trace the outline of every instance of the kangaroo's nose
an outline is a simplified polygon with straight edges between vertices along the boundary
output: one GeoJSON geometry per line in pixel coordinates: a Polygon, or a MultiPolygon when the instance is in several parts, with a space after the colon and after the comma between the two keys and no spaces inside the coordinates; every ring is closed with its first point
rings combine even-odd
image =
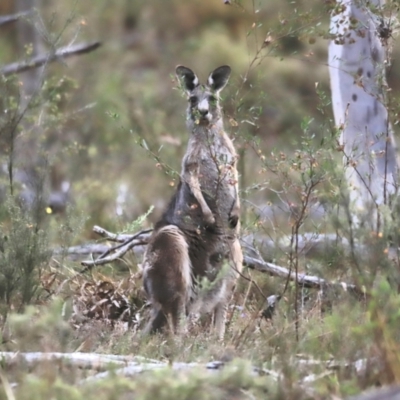
{"type": "Polygon", "coordinates": [[[199,109],[199,112],[202,117],[206,116],[208,114],[208,110],[206,109],[199,109]]]}

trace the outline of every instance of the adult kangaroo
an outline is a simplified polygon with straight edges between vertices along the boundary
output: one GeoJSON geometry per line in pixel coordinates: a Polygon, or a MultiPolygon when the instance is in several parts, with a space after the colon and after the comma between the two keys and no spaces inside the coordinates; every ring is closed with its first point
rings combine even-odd
{"type": "Polygon", "coordinates": [[[183,159],[179,186],[166,211],[156,225],[144,257],[143,266],[144,287],[152,305],[152,316],[144,332],[158,331],[166,325],[175,333],[181,325],[181,319],[188,315],[214,311],[214,322],[217,335],[222,338],[225,331],[226,310],[238,275],[242,268],[243,257],[238,237],[240,228],[239,216],[240,212],[240,204],[238,192],[237,154],[231,140],[224,130],[222,112],[219,103],[219,94],[228,82],[231,70],[229,66],[222,66],[211,72],[205,85],[201,85],[197,76],[190,68],[178,66],[175,73],[188,98],[187,119],[187,126],[190,136],[186,152],[183,159]]]}

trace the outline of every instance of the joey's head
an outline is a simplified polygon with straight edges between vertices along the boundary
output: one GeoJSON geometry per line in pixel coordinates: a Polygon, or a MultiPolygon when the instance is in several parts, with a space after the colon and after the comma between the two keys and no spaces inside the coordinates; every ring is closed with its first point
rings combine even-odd
{"type": "Polygon", "coordinates": [[[209,127],[216,124],[222,118],[221,111],[219,104],[219,94],[228,82],[231,71],[230,66],[221,66],[211,72],[205,85],[200,84],[199,80],[195,73],[189,68],[179,65],[176,69],[176,74],[179,80],[181,86],[185,91],[188,97],[188,103],[187,122],[190,127],[200,126],[209,127]]]}

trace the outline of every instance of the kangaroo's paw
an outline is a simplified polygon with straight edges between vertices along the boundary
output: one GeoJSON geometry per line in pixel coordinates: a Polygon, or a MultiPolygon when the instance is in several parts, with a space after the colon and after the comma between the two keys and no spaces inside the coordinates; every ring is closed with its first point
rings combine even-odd
{"type": "Polygon", "coordinates": [[[215,218],[211,212],[209,214],[205,214],[204,217],[205,221],[207,225],[213,225],[215,222],[215,218]]]}

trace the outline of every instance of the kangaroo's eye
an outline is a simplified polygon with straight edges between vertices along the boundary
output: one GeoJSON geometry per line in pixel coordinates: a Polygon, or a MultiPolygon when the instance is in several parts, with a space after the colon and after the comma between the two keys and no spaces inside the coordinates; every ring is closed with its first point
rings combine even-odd
{"type": "Polygon", "coordinates": [[[211,95],[210,95],[208,99],[211,104],[215,104],[217,102],[217,98],[215,96],[211,95]]]}
{"type": "Polygon", "coordinates": [[[190,103],[192,107],[197,105],[198,101],[197,97],[193,96],[189,98],[190,103]]]}

